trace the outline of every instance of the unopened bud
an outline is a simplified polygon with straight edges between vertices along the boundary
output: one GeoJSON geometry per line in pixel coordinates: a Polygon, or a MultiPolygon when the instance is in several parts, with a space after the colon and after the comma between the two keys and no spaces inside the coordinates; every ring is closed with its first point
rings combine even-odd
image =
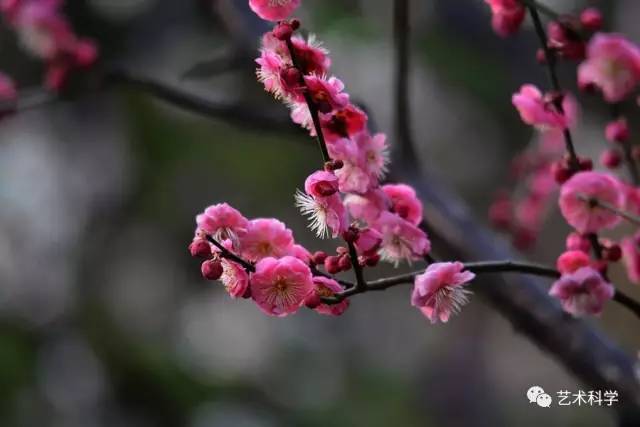
{"type": "Polygon", "coordinates": [[[208,280],[218,280],[223,273],[223,268],[220,260],[216,259],[211,259],[213,260],[208,260],[203,262],[201,266],[201,271],[204,278],[208,280]]]}

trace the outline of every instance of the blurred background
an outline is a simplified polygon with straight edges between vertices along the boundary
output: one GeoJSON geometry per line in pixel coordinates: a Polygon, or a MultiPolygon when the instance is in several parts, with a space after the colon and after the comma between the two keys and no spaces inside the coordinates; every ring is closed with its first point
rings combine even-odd
{"type": "MultiPolygon", "coordinates": [[[[540,385],[548,392],[588,390],[549,357],[517,333],[479,297],[447,325],[431,326],[409,303],[409,290],[401,288],[357,298],[341,318],[327,318],[306,310],[286,319],[265,318],[250,301],[231,301],[221,285],[201,279],[198,262],[187,255],[197,213],[208,205],[225,200],[249,217],[270,216],[285,220],[299,241],[313,249],[329,249],[332,243],[316,241],[293,205],[293,192],[317,166],[319,153],[313,141],[287,124],[285,107],[271,100],[255,80],[252,61],[240,60],[227,70],[193,69],[194,63],[233,56],[257,38],[237,35],[259,33],[262,24],[248,18],[246,0],[73,0],[66,7],[78,33],[96,38],[101,49],[103,70],[112,67],[167,84],[222,105],[237,105],[274,120],[267,124],[237,115],[220,119],[201,117],[156,100],[137,87],[96,85],[100,74],[86,76],[59,100],[25,111],[0,123],[0,426],[190,426],[194,427],[355,426],[613,426],[613,415],[602,407],[533,407],[524,396],[529,386],[540,385]]],[[[412,2],[412,116],[421,164],[462,196],[483,223],[495,189],[507,180],[510,159],[531,143],[532,132],[520,122],[509,98],[526,81],[546,87],[545,73],[534,61],[537,42],[528,22],[517,36],[503,41],[491,32],[489,10],[482,0],[437,0],[412,2]]],[[[351,96],[366,105],[378,129],[392,134],[393,87],[392,2],[383,0],[304,0],[299,16],[333,54],[333,72],[344,81],[351,96]]],[[[609,23],[638,42],[639,1],[544,1],[558,10],[568,12],[592,4],[603,8],[609,23]]],[[[0,67],[16,78],[23,89],[37,87],[41,79],[42,67],[24,56],[10,31],[0,32],[0,67]]],[[[583,110],[576,138],[580,152],[595,156],[605,143],[602,132],[608,114],[595,99],[581,98],[583,110]]],[[[631,355],[638,351],[637,319],[616,305],[610,305],[598,326],[631,355]]],[[[553,264],[568,231],[553,208],[538,244],[524,257],[553,264]]],[[[575,67],[565,66],[561,75],[566,86],[574,88],[575,67]]],[[[640,295],[617,271],[613,280],[632,295],[640,295]]]]}

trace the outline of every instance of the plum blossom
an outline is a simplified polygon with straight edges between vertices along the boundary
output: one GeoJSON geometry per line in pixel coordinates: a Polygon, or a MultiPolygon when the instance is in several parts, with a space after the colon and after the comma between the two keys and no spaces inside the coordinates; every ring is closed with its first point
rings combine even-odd
{"type": "Polygon", "coordinates": [[[196,216],[196,222],[199,228],[207,233],[220,242],[228,239],[233,243],[233,247],[237,249],[239,242],[239,237],[245,232],[249,222],[240,212],[226,203],[221,203],[207,207],[203,213],[196,216]]]}
{"type": "Polygon", "coordinates": [[[640,49],[634,44],[621,35],[617,34],[598,33],[590,40],[587,50],[587,59],[578,67],[578,83],[580,87],[585,88],[594,86],[601,90],[605,100],[610,103],[615,103],[623,100],[635,89],[640,79],[640,49]]]}
{"type": "Polygon", "coordinates": [[[242,257],[251,261],[258,261],[267,257],[273,257],[280,258],[290,253],[294,244],[292,232],[281,222],[275,219],[269,218],[254,219],[250,221],[245,232],[240,237],[240,247],[242,257]]]}
{"type": "Polygon", "coordinates": [[[365,193],[370,189],[377,184],[377,180],[372,177],[364,167],[363,153],[359,148],[356,142],[350,139],[344,138],[327,145],[329,153],[332,159],[343,161],[343,167],[335,171],[335,173],[339,180],[339,190],[344,193],[365,193]]]}
{"type": "Polygon", "coordinates": [[[629,280],[635,284],[640,284],[640,233],[636,233],[634,236],[624,238],[620,243],[620,246],[622,250],[623,260],[629,280]]]}
{"type": "MultiPolygon", "coordinates": [[[[324,135],[327,141],[331,142],[343,138],[348,138],[356,135],[364,131],[366,127],[368,119],[367,115],[361,110],[352,104],[350,104],[345,107],[327,114],[321,114],[321,124],[324,135]]],[[[316,136],[315,128],[311,130],[311,136],[316,136]]]]}
{"type": "Polygon", "coordinates": [[[258,15],[261,18],[268,21],[278,21],[286,19],[288,17],[300,6],[301,0],[249,0],[249,5],[252,11],[258,15]]]}
{"type": "Polygon", "coordinates": [[[349,95],[343,92],[344,88],[344,83],[335,77],[326,78],[315,75],[306,75],[304,79],[306,86],[311,97],[320,112],[324,113],[328,113],[333,110],[343,108],[349,104],[349,95]]]}
{"type": "Polygon", "coordinates": [[[249,275],[245,269],[239,264],[233,261],[223,258],[221,262],[223,270],[220,279],[229,295],[233,298],[239,298],[245,296],[249,287],[249,275]]]}
{"type": "Polygon", "coordinates": [[[382,259],[398,265],[400,261],[405,260],[410,262],[423,256],[429,252],[431,248],[431,244],[426,234],[414,225],[395,214],[388,212],[382,212],[380,216],[372,227],[381,233],[382,237],[382,242],[380,252],[382,259]]]}
{"type": "Polygon", "coordinates": [[[423,207],[421,201],[417,198],[415,190],[411,187],[405,184],[388,184],[381,187],[391,202],[391,209],[402,218],[410,222],[415,225],[417,225],[423,220],[423,207]]]}
{"type": "Polygon", "coordinates": [[[323,297],[332,297],[343,290],[339,283],[332,279],[321,276],[313,276],[314,294],[312,300],[321,302],[317,305],[314,304],[313,310],[322,315],[338,316],[344,313],[348,308],[350,304],[349,300],[345,298],[338,303],[329,305],[318,300],[323,297]]]}
{"type": "Polygon", "coordinates": [[[452,314],[457,314],[463,306],[467,303],[470,292],[464,287],[475,278],[475,273],[464,271],[464,265],[459,262],[442,262],[429,265],[424,273],[415,278],[414,287],[411,298],[411,304],[419,309],[432,323],[441,322],[447,322],[452,314]]]}
{"type": "Polygon", "coordinates": [[[317,171],[310,175],[305,181],[305,192],[314,197],[325,197],[330,196],[338,192],[338,179],[333,172],[322,171],[317,171]]]}
{"type": "Polygon", "coordinates": [[[319,238],[325,238],[330,235],[335,238],[347,229],[348,223],[348,215],[340,196],[336,193],[326,197],[315,197],[298,190],[295,195],[295,203],[304,216],[308,217],[310,221],[310,227],[316,234],[319,238]]]}
{"type": "Polygon", "coordinates": [[[354,243],[359,255],[369,255],[377,252],[380,247],[382,243],[382,234],[376,230],[371,228],[366,228],[366,229],[358,231],[358,235],[354,243]]]}
{"type": "Polygon", "coordinates": [[[569,126],[570,120],[567,118],[574,115],[575,107],[575,101],[569,96],[564,96],[563,101],[563,111],[558,111],[552,99],[546,98],[536,86],[528,84],[522,86],[519,92],[513,95],[512,102],[519,112],[522,120],[527,124],[534,126],[540,130],[557,129],[563,129],[569,126]]]}
{"type": "Polygon", "coordinates": [[[307,298],[314,290],[314,284],[309,266],[302,261],[292,256],[286,256],[279,259],[268,257],[263,259],[256,264],[256,271],[250,276],[250,288],[251,296],[262,311],[269,315],[281,317],[295,313],[304,303],[307,298]]]}
{"type": "Polygon", "coordinates": [[[348,194],[345,198],[344,203],[348,210],[350,215],[355,219],[371,224],[376,221],[382,212],[388,210],[390,207],[390,201],[384,192],[379,188],[370,191],[364,194],[348,194]]]}
{"type": "Polygon", "coordinates": [[[303,88],[300,82],[300,76],[297,70],[283,61],[282,57],[271,51],[267,50],[262,50],[260,58],[256,59],[256,62],[259,66],[256,72],[258,79],[264,86],[265,90],[273,95],[276,99],[293,100],[302,100],[302,96],[303,88]]]}
{"type": "Polygon", "coordinates": [[[598,172],[581,172],[576,174],[562,186],[559,201],[561,212],[567,222],[581,233],[591,233],[614,227],[620,222],[620,217],[616,214],[593,203],[588,199],[595,199],[620,209],[624,206],[624,195],[617,180],[609,175],[598,172]]]}
{"type": "Polygon", "coordinates": [[[506,37],[513,34],[518,31],[525,17],[526,10],[522,4],[517,0],[485,0],[491,9],[492,13],[492,26],[495,32],[502,37],[506,37]]]}
{"type": "Polygon", "coordinates": [[[370,136],[368,132],[364,131],[353,137],[362,158],[362,167],[368,174],[371,178],[371,182],[376,182],[383,178],[388,169],[389,157],[388,147],[386,144],[386,134],[380,133],[370,136]]]}
{"type": "Polygon", "coordinates": [[[628,124],[626,118],[622,117],[608,123],[605,129],[605,136],[608,141],[613,142],[624,142],[628,140],[630,135],[629,125],[628,124]]]}
{"type": "Polygon", "coordinates": [[[556,263],[558,271],[563,274],[573,273],[580,268],[589,266],[591,263],[591,261],[588,254],[583,251],[579,250],[571,250],[565,252],[559,256],[556,263]]]}
{"type": "Polygon", "coordinates": [[[591,267],[582,267],[572,273],[565,274],[553,284],[549,292],[550,295],[560,300],[565,311],[577,317],[583,316],[589,314],[598,315],[602,312],[605,302],[613,298],[615,291],[613,286],[604,279],[598,271],[591,267]]]}

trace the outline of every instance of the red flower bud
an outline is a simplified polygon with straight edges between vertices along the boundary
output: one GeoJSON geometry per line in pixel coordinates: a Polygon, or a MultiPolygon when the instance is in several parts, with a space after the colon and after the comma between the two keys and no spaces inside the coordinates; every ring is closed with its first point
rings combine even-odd
{"type": "Polygon", "coordinates": [[[208,280],[218,280],[221,276],[223,272],[223,268],[221,262],[217,259],[208,260],[203,262],[201,266],[201,271],[204,278],[208,280]]]}
{"type": "Polygon", "coordinates": [[[603,151],[600,159],[601,164],[606,167],[612,169],[616,168],[620,165],[621,161],[621,156],[618,150],[614,149],[608,149],[603,151]]]}
{"type": "Polygon", "coordinates": [[[202,239],[195,239],[189,246],[189,250],[192,257],[206,258],[210,258],[212,254],[211,246],[208,242],[202,239]]]}
{"type": "Polygon", "coordinates": [[[603,24],[603,18],[601,13],[598,9],[594,8],[587,8],[581,13],[580,17],[580,21],[582,25],[587,31],[591,31],[593,32],[598,31],[602,28],[603,24]]]}

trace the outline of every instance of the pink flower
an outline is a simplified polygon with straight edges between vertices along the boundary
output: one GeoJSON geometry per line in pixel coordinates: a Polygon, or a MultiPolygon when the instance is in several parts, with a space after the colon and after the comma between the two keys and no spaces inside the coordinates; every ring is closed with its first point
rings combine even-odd
{"type": "Polygon", "coordinates": [[[198,227],[210,235],[219,242],[229,239],[233,244],[234,249],[238,247],[239,237],[245,232],[249,222],[239,211],[225,203],[221,203],[206,208],[203,214],[197,215],[196,220],[198,227]]]}
{"type": "Polygon", "coordinates": [[[344,203],[350,214],[354,219],[363,221],[369,224],[371,224],[377,220],[382,211],[387,211],[390,207],[390,202],[384,192],[378,188],[361,195],[359,194],[350,194],[346,196],[344,203]]]}
{"type": "Polygon", "coordinates": [[[358,235],[354,243],[359,254],[362,255],[369,255],[377,252],[380,247],[382,243],[382,237],[381,233],[374,229],[368,228],[363,230],[359,230],[358,235]]]}
{"type": "Polygon", "coordinates": [[[303,304],[305,300],[314,290],[314,286],[310,269],[303,261],[291,256],[286,256],[279,259],[269,257],[263,259],[257,263],[255,273],[251,274],[250,282],[251,296],[263,312],[270,315],[282,317],[296,312],[303,304]]]}
{"type": "Polygon", "coordinates": [[[386,144],[386,135],[381,133],[371,136],[366,132],[362,132],[354,137],[363,162],[362,168],[371,176],[371,181],[375,182],[383,178],[387,171],[389,160],[389,155],[388,148],[386,144]]]}
{"type": "Polygon", "coordinates": [[[333,172],[321,171],[316,171],[305,180],[305,192],[314,197],[325,197],[330,196],[338,192],[338,179],[333,172]]]}
{"type": "Polygon", "coordinates": [[[410,303],[416,307],[434,324],[438,321],[447,322],[452,314],[457,314],[468,301],[469,291],[463,288],[475,278],[475,274],[468,271],[463,271],[464,265],[459,262],[443,262],[429,265],[424,273],[416,277],[410,303]]]}
{"type": "Polygon", "coordinates": [[[315,136],[316,134],[314,124],[309,110],[306,102],[299,102],[294,100],[287,103],[291,111],[290,115],[293,122],[299,125],[304,129],[309,131],[310,135],[315,136]]]}
{"type": "Polygon", "coordinates": [[[616,179],[603,173],[597,172],[581,172],[576,174],[562,186],[559,201],[560,209],[566,221],[580,233],[590,233],[613,227],[620,222],[620,216],[589,201],[588,199],[595,199],[620,209],[624,206],[624,196],[616,179]]]}
{"type": "Polygon", "coordinates": [[[492,26],[495,32],[502,37],[506,37],[518,31],[525,17],[526,10],[522,4],[517,0],[484,0],[490,6],[492,13],[492,26]]]}
{"type": "Polygon", "coordinates": [[[388,184],[381,187],[390,200],[392,205],[391,209],[402,218],[410,222],[415,225],[417,225],[423,220],[423,208],[422,203],[418,199],[413,188],[404,184],[388,184]]]}
{"type": "Polygon", "coordinates": [[[307,264],[311,262],[312,255],[306,248],[301,245],[297,244],[294,244],[291,248],[291,249],[287,255],[289,255],[301,260],[307,264]]]}
{"type": "Polygon", "coordinates": [[[240,238],[240,249],[243,258],[252,261],[257,261],[267,257],[274,257],[279,258],[289,254],[294,244],[292,232],[281,222],[275,219],[255,219],[250,221],[246,230],[240,238]]]}
{"type": "Polygon", "coordinates": [[[300,0],[249,0],[249,7],[261,18],[270,21],[278,21],[283,20],[290,16],[299,6],[301,2],[300,0]]]}
{"type": "Polygon", "coordinates": [[[591,247],[589,240],[587,238],[576,232],[571,232],[567,237],[565,246],[568,251],[574,251],[578,250],[589,254],[591,247]]]}
{"type": "Polygon", "coordinates": [[[588,254],[582,251],[578,250],[574,250],[572,251],[567,251],[560,255],[556,262],[557,268],[562,274],[566,274],[574,272],[580,268],[589,266],[591,263],[591,261],[588,254]]]}
{"type": "MultiPolygon", "coordinates": [[[[315,289],[314,290],[317,297],[331,297],[343,290],[339,283],[334,280],[320,276],[315,276],[313,279],[315,289]]],[[[347,298],[338,303],[330,305],[323,303],[321,303],[313,308],[317,312],[320,314],[334,316],[338,316],[344,313],[349,306],[350,302],[347,298]]]]}
{"type": "Polygon", "coordinates": [[[560,300],[565,311],[579,317],[587,314],[598,315],[602,312],[605,302],[613,298],[615,291],[613,286],[604,280],[602,276],[596,270],[591,267],[583,267],[572,273],[565,274],[553,284],[549,292],[550,295],[560,300]]]}
{"type": "Polygon", "coordinates": [[[259,81],[263,84],[266,91],[272,94],[276,99],[293,100],[302,101],[302,95],[303,87],[300,81],[300,73],[290,65],[284,62],[280,56],[272,51],[262,49],[260,58],[255,60],[259,67],[256,72],[259,81]]]}
{"type": "Polygon", "coordinates": [[[342,193],[365,193],[378,183],[364,168],[364,163],[363,154],[356,143],[350,139],[343,138],[332,143],[327,144],[328,151],[332,159],[343,161],[343,167],[335,171],[335,173],[339,180],[339,188],[342,193]]]}
{"type": "Polygon", "coordinates": [[[303,215],[308,217],[310,221],[310,229],[314,231],[319,238],[326,238],[329,234],[335,238],[347,229],[348,223],[348,215],[343,203],[338,193],[325,197],[316,197],[297,191],[295,195],[296,206],[298,207],[303,215]]]}
{"type": "Polygon", "coordinates": [[[622,240],[620,244],[622,251],[624,264],[626,268],[627,275],[630,281],[635,284],[640,284],[640,233],[636,233],[633,237],[627,237],[622,240]]]}
{"type": "Polygon", "coordinates": [[[578,67],[578,85],[583,88],[594,86],[601,90],[606,101],[612,103],[621,101],[634,90],[640,79],[640,51],[637,46],[621,35],[615,34],[598,33],[591,40],[587,49],[587,59],[578,67]]]}
{"type": "MultiPolygon", "coordinates": [[[[322,76],[328,73],[331,62],[328,52],[316,38],[312,33],[306,40],[298,36],[291,37],[292,44],[294,48],[294,54],[297,60],[297,64],[304,75],[317,75],[322,76]]],[[[288,49],[286,55],[289,61],[291,61],[288,49]]]]}
{"type": "Polygon", "coordinates": [[[222,259],[221,264],[222,262],[223,271],[220,279],[228,293],[233,298],[239,298],[245,296],[249,287],[249,275],[241,265],[233,261],[226,259],[222,259]]]}
{"type": "Polygon", "coordinates": [[[410,262],[421,257],[429,252],[431,248],[430,241],[424,232],[411,223],[403,219],[398,215],[388,212],[382,212],[372,228],[374,228],[382,234],[382,243],[380,253],[383,260],[390,261],[397,265],[400,261],[405,260],[410,262]]]}
{"type": "MultiPolygon", "coordinates": [[[[321,114],[321,123],[324,135],[327,141],[334,141],[338,139],[351,137],[365,130],[368,119],[367,115],[362,111],[350,103],[345,107],[327,114],[321,114]]],[[[311,134],[315,137],[315,128],[311,134]]]]}
{"type": "Polygon", "coordinates": [[[339,79],[332,77],[327,79],[316,75],[306,75],[304,79],[310,95],[320,112],[324,113],[328,113],[334,110],[343,108],[349,104],[349,95],[342,92],[344,88],[344,84],[339,79]]]}
{"type": "MultiPolygon", "coordinates": [[[[527,124],[534,126],[542,130],[553,128],[565,128],[569,125],[566,115],[557,110],[552,101],[545,98],[538,88],[533,85],[528,84],[522,86],[519,93],[514,94],[512,98],[512,102],[519,112],[522,120],[527,124]]],[[[565,100],[563,103],[570,102],[565,100]]]]}

